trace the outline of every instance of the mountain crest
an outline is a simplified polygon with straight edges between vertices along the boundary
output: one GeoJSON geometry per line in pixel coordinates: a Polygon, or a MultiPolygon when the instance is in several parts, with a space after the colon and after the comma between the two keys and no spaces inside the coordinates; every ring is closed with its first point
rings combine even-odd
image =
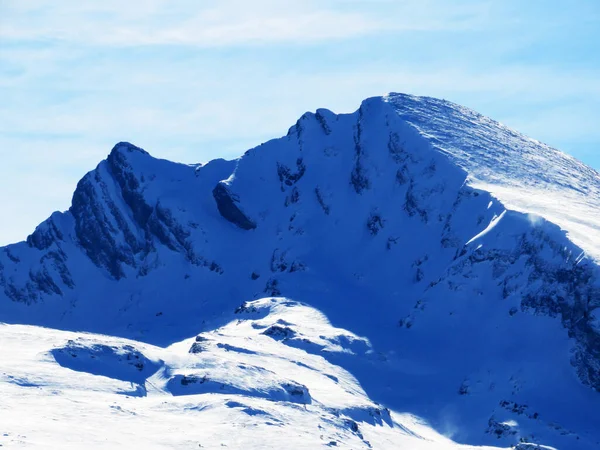
{"type": "Polygon", "coordinates": [[[110,153],[110,154],[123,153],[132,153],[137,152],[142,154],[149,155],[149,153],[143,149],[129,142],[125,141],[121,141],[114,145],[110,153]]]}
{"type": "MultiPolygon", "coordinates": [[[[568,386],[569,392],[580,392],[580,383],[600,390],[600,269],[597,263],[600,222],[600,176],[567,156],[465,108],[437,99],[392,94],[365,100],[355,113],[338,115],[323,109],[304,114],[284,137],[261,144],[234,161],[214,160],[203,166],[190,166],[153,158],[146,151],[127,143],[117,143],[107,158],[78,183],[69,212],[54,214],[24,242],[0,250],[0,314],[9,320],[123,335],[165,346],[197,334],[205,322],[219,323],[225,311],[233,311],[243,301],[279,295],[318,309],[333,323],[369,340],[368,364],[384,360],[376,375],[359,380],[373,396],[439,424],[446,419],[430,411],[443,411],[448,404],[460,412],[463,427],[472,422],[495,439],[497,434],[513,445],[517,433],[496,416],[505,415],[501,405],[539,401],[568,386]],[[534,385],[539,366],[552,373],[544,385],[534,385]],[[476,390],[478,402],[454,398],[476,390]],[[499,365],[490,355],[507,355],[508,363],[499,365]],[[407,387],[388,391],[387,385],[407,387]]],[[[533,413],[521,425],[535,435],[551,436],[565,448],[578,448],[575,439],[543,427],[533,413]]],[[[281,322],[263,332],[291,345],[310,345],[294,337],[294,324],[281,322]]],[[[582,410],[592,411],[599,403],[587,396],[582,410]]],[[[559,419],[568,422],[579,411],[569,408],[559,419]]]]}

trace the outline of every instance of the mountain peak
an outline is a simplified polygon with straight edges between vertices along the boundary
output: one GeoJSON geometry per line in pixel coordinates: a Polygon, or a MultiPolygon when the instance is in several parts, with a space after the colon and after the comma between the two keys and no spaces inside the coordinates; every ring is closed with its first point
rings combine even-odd
{"type": "MultiPolygon", "coordinates": [[[[355,113],[339,115],[323,109],[303,115],[284,137],[263,143],[233,161],[218,160],[196,167],[156,159],[132,144],[121,143],[79,183],[69,212],[54,214],[25,242],[0,249],[0,320],[108,334],[158,346],[153,360],[120,339],[119,346],[69,345],[35,352],[83,372],[98,365],[111,368],[136,385],[135,392],[152,398],[136,407],[182,395],[192,396],[189,404],[210,401],[222,406],[251,405],[270,411],[269,423],[289,423],[294,404],[323,405],[358,439],[351,448],[398,448],[394,433],[407,433],[394,420],[396,410],[414,413],[439,430],[455,429],[455,439],[470,445],[526,446],[531,441],[577,450],[597,449],[600,378],[600,268],[596,260],[585,258],[600,242],[598,174],[570,157],[461,106],[433,98],[394,94],[366,99],[355,113]],[[377,426],[373,433],[389,433],[382,447],[372,434],[366,442],[368,422],[377,426]],[[167,364],[146,386],[145,371],[167,364]],[[280,365],[285,353],[296,370],[280,365]],[[223,354],[232,363],[223,369],[223,354]]],[[[211,408],[198,407],[185,413],[204,414],[211,408]]],[[[257,422],[252,430],[270,426],[257,422]]]]}
{"type": "Polygon", "coordinates": [[[600,225],[600,174],[571,156],[538,141],[530,138],[468,108],[437,98],[391,93],[382,98],[391,105],[399,117],[420,135],[429,146],[445,155],[453,163],[467,172],[470,185],[490,192],[511,209],[541,216],[565,229],[573,241],[584,248],[591,257],[600,261],[600,239],[596,238],[600,225]]]}
{"type": "Polygon", "coordinates": [[[113,153],[121,152],[128,153],[138,152],[144,154],[149,155],[149,153],[143,149],[134,145],[134,144],[125,141],[121,141],[114,145],[111,151],[111,155],[113,153]]]}

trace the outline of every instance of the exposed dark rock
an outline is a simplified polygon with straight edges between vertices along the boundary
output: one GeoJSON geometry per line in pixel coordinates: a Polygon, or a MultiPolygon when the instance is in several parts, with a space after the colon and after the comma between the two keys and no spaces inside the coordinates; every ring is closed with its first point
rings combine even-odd
{"type": "Polygon", "coordinates": [[[376,213],[371,213],[371,214],[367,222],[367,227],[371,235],[375,236],[384,226],[384,222],[380,215],[376,213]]]}
{"type": "Polygon", "coordinates": [[[284,190],[286,186],[290,187],[297,183],[303,176],[306,170],[306,167],[301,157],[296,160],[296,171],[293,172],[289,167],[281,163],[277,162],[277,171],[279,179],[281,183],[281,189],[284,190]]]}
{"type": "Polygon", "coordinates": [[[396,237],[389,237],[387,241],[386,246],[387,250],[391,250],[392,246],[398,243],[398,238],[396,237]]]}
{"type": "Polygon", "coordinates": [[[408,155],[404,147],[404,143],[400,141],[400,136],[395,132],[391,132],[389,136],[388,143],[388,150],[391,156],[395,162],[399,163],[403,162],[407,159],[408,155]]]}
{"type": "Polygon", "coordinates": [[[495,435],[498,439],[511,436],[515,436],[517,433],[517,429],[507,424],[498,422],[494,417],[491,417],[488,422],[488,427],[486,431],[489,434],[495,435]]]}
{"type": "Polygon", "coordinates": [[[366,171],[363,166],[360,160],[358,158],[351,173],[351,183],[355,189],[356,193],[361,194],[365,190],[370,188],[370,182],[367,176],[366,171]]]}
{"type": "Polygon", "coordinates": [[[428,222],[428,215],[426,209],[422,207],[416,194],[414,181],[411,179],[409,186],[406,193],[405,199],[405,203],[404,208],[410,216],[419,215],[424,222],[428,222]]]}
{"type": "Polygon", "coordinates": [[[469,385],[468,381],[464,380],[460,387],[458,391],[459,395],[468,395],[469,393],[469,385]]]}
{"type": "Polygon", "coordinates": [[[71,274],[66,264],[67,260],[66,254],[59,248],[58,250],[54,251],[50,251],[40,258],[40,263],[44,264],[48,264],[58,272],[60,276],[61,280],[63,284],[71,289],[75,287],[75,284],[71,274]]]}
{"type": "Polygon", "coordinates": [[[290,267],[289,272],[290,273],[296,272],[300,272],[306,270],[306,266],[303,262],[295,260],[296,261],[293,261],[290,267]]]}
{"type": "MultiPolygon", "coordinates": [[[[518,294],[522,286],[528,286],[528,290],[521,295],[521,310],[525,312],[559,318],[569,334],[576,342],[571,361],[581,381],[596,390],[600,390],[600,336],[591,326],[591,312],[600,306],[600,290],[597,286],[598,269],[592,264],[570,258],[564,246],[553,240],[541,227],[521,236],[516,247],[510,250],[489,248],[479,248],[463,251],[453,266],[449,269],[449,273],[466,275],[470,272],[467,267],[484,263],[491,263],[492,271],[498,278],[502,298],[518,294]],[[520,269],[514,275],[510,269],[519,261],[524,262],[525,270],[520,269]],[[461,258],[468,253],[466,260],[461,258]]],[[[513,307],[508,314],[516,315],[517,309],[513,307]]]]}
{"type": "Polygon", "coordinates": [[[286,260],[286,251],[280,251],[279,249],[275,249],[272,254],[270,265],[271,272],[285,272],[290,264],[286,260]]]}
{"type": "Polygon", "coordinates": [[[525,415],[529,418],[535,420],[539,418],[539,413],[535,412],[531,413],[530,414],[528,405],[524,404],[520,404],[515,402],[506,400],[502,400],[499,404],[502,408],[515,414],[520,415],[525,415]]]}
{"type": "Polygon", "coordinates": [[[20,258],[12,254],[12,253],[8,247],[5,247],[4,250],[5,253],[10,260],[14,263],[19,263],[21,262],[20,258]]]}
{"type": "Polygon", "coordinates": [[[224,218],[242,229],[248,230],[256,228],[256,224],[245,215],[237,205],[238,199],[232,194],[231,194],[223,182],[219,182],[213,191],[213,197],[215,198],[219,212],[224,218]]]}
{"type": "Polygon", "coordinates": [[[209,381],[208,377],[205,375],[201,377],[200,376],[192,375],[185,375],[181,377],[180,381],[181,385],[186,386],[193,384],[203,384],[209,381]]]}
{"type": "Polygon", "coordinates": [[[207,346],[208,339],[202,336],[196,336],[195,341],[192,345],[189,351],[189,353],[191,353],[195,354],[200,353],[206,350],[207,346]]]}
{"type": "Polygon", "coordinates": [[[257,309],[253,306],[249,306],[247,302],[245,302],[237,308],[236,309],[234,313],[236,314],[247,313],[256,313],[257,309]]]}
{"type": "Polygon", "coordinates": [[[97,172],[92,172],[84,177],[78,184],[74,194],[70,211],[75,219],[75,230],[79,243],[89,257],[96,265],[106,268],[113,277],[117,279],[124,277],[124,273],[121,267],[121,263],[134,264],[131,252],[119,245],[113,236],[119,231],[111,224],[111,220],[105,214],[110,211],[118,225],[123,226],[123,233],[129,236],[130,243],[136,239],[131,239],[130,232],[125,224],[125,220],[110,199],[108,193],[103,192],[109,211],[106,210],[96,191],[96,185],[102,190],[104,186],[97,172]]]}
{"type": "Polygon", "coordinates": [[[60,289],[56,284],[52,278],[45,269],[38,271],[30,271],[30,278],[34,285],[34,290],[43,292],[47,294],[53,294],[62,295],[62,291],[60,289]]]}
{"type": "Polygon", "coordinates": [[[311,397],[309,391],[307,387],[297,383],[290,382],[286,383],[282,383],[282,387],[290,396],[294,397],[296,401],[303,403],[311,403],[311,397]]]}
{"type": "Polygon", "coordinates": [[[364,154],[361,141],[362,133],[362,126],[361,124],[363,111],[362,112],[362,107],[359,111],[359,118],[356,127],[356,132],[354,136],[355,149],[355,159],[354,166],[351,173],[350,181],[354,188],[357,194],[360,194],[371,187],[371,183],[368,177],[366,169],[364,166],[364,154]]]}
{"type": "Polygon", "coordinates": [[[262,334],[266,335],[278,340],[289,339],[295,336],[296,334],[291,328],[283,326],[277,325],[272,325],[263,332],[262,334]]]}
{"type": "Polygon", "coordinates": [[[407,182],[409,178],[407,172],[408,174],[408,170],[406,166],[404,166],[396,171],[396,180],[398,184],[403,185],[407,182]]]}
{"type": "Polygon", "coordinates": [[[107,158],[108,167],[113,177],[120,187],[123,199],[129,207],[133,215],[134,219],[141,228],[144,228],[152,211],[152,207],[146,203],[143,195],[139,192],[140,186],[140,182],[133,173],[132,168],[127,160],[126,153],[136,152],[140,152],[147,155],[145,151],[128,143],[118,143],[107,158]]]}
{"type": "Polygon", "coordinates": [[[326,204],[324,200],[321,192],[318,186],[315,189],[315,193],[318,201],[325,214],[328,215],[330,214],[330,207],[326,204]]]}
{"type": "Polygon", "coordinates": [[[324,110],[317,110],[316,114],[315,115],[316,120],[318,121],[325,134],[328,135],[331,133],[331,129],[328,124],[326,119],[322,111],[326,111],[324,110]]]}
{"type": "Polygon", "coordinates": [[[285,203],[284,203],[286,207],[292,204],[298,203],[300,199],[300,194],[297,188],[297,187],[294,186],[290,195],[286,196],[285,203]]]}
{"type": "Polygon", "coordinates": [[[60,231],[52,217],[51,217],[37,227],[31,235],[27,237],[27,242],[30,247],[34,247],[40,250],[48,249],[54,242],[63,240],[63,233],[60,231]]]}

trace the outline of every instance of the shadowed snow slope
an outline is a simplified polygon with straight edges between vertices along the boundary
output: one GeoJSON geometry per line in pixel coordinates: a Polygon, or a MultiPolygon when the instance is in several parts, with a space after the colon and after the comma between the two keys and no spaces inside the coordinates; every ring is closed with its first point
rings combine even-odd
{"type": "Polygon", "coordinates": [[[542,216],[567,230],[572,240],[583,247],[596,260],[600,259],[600,240],[597,235],[600,228],[600,174],[574,158],[535,140],[525,136],[473,111],[446,101],[427,97],[416,97],[399,94],[389,94],[385,98],[402,118],[428,140],[431,146],[448,155],[452,161],[467,171],[469,184],[490,191],[501,200],[506,207],[542,216]]]}
{"type": "Polygon", "coordinates": [[[267,327],[292,319],[308,325],[290,324],[306,341],[329,342],[322,351],[356,356],[368,366],[370,357],[352,352],[352,342],[363,340],[347,331],[331,327],[323,315],[311,308],[285,299],[271,298],[248,303],[243,310],[228,314],[231,323],[163,348],[103,335],[79,334],[29,326],[12,325],[0,326],[0,339],[3,357],[0,361],[0,394],[14,403],[2,402],[0,445],[9,447],[106,448],[240,448],[247,449],[280,448],[309,449],[331,447],[351,449],[404,448],[423,450],[473,448],[459,446],[434,431],[420,419],[410,414],[393,412],[372,401],[350,373],[318,354],[312,354],[265,333],[267,327]],[[150,376],[144,374],[142,359],[153,368],[150,376]]]}
{"type": "Polygon", "coordinates": [[[1,328],[2,393],[14,415],[1,410],[6,441],[62,447],[60,440],[102,446],[134,444],[141,434],[144,447],[162,447],[313,448],[335,446],[350,448],[454,448],[460,444],[528,448],[594,449],[600,446],[600,270],[599,174],[567,156],[458,105],[435,99],[392,94],[365,100],[356,113],[339,115],[323,109],[303,115],[284,137],[264,143],[234,161],[217,160],[193,166],[159,160],[129,143],[118,143],[107,158],[79,182],[68,212],[52,214],[26,241],[0,249],[0,320],[10,324],[1,328]],[[102,434],[65,426],[85,410],[102,434]],[[28,426],[18,415],[39,418],[40,427],[28,426]]]}

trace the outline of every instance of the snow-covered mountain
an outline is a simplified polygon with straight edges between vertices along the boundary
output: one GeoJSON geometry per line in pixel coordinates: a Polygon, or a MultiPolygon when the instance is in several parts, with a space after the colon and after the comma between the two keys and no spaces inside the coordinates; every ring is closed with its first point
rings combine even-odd
{"type": "Polygon", "coordinates": [[[337,115],[325,109],[303,115],[284,137],[261,144],[234,161],[217,160],[192,166],[157,159],[129,143],[118,143],[108,157],[78,183],[69,212],[55,213],[24,241],[0,250],[0,321],[0,393],[8,402],[0,406],[0,443],[68,448],[132,446],[147,448],[321,448],[459,448],[463,445],[502,447],[580,449],[600,449],[600,175],[574,159],[465,108],[438,99],[394,94],[365,100],[356,113],[337,115]]]}

